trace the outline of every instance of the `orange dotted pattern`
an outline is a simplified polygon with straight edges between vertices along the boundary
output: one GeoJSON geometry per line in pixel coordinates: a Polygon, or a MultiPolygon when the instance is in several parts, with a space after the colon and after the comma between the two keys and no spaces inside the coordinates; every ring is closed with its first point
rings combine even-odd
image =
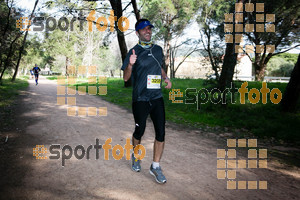
{"type": "Polygon", "coordinates": [[[31,25],[31,20],[28,19],[28,17],[20,17],[20,19],[18,20],[16,20],[16,28],[18,28],[22,31],[31,31],[31,29],[29,28],[24,28],[22,27],[26,27],[30,25],[31,25]]]}
{"type": "Polygon", "coordinates": [[[41,154],[47,154],[48,151],[47,148],[44,147],[44,145],[36,145],[36,148],[33,148],[33,156],[35,156],[37,160],[38,159],[47,159],[47,156],[41,156],[41,154]]]}
{"type": "Polygon", "coordinates": [[[237,169],[248,168],[267,168],[267,149],[257,149],[257,139],[227,139],[227,145],[226,149],[217,149],[217,179],[223,179],[227,181],[227,189],[267,189],[267,181],[263,180],[262,181],[244,180],[239,181],[235,180],[237,178],[236,173],[237,169]],[[248,148],[248,160],[237,159],[236,148],[248,148]]]}
{"type": "Polygon", "coordinates": [[[275,32],[275,25],[273,24],[275,21],[275,14],[264,14],[264,3],[244,3],[246,4],[240,3],[235,3],[235,13],[228,13],[224,14],[225,20],[224,28],[225,36],[225,43],[236,43],[235,48],[235,53],[263,53],[264,51],[267,53],[275,53],[275,45],[257,45],[259,46],[249,45],[243,46],[239,44],[242,43],[243,39],[240,34],[244,32],[250,33],[248,32],[275,32]],[[244,24],[244,12],[255,12],[255,24],[244,24]]]}
{"type": "Polygon", "coordinates": [[[179,89],[172,89],[169,93],[169,100],[171,100],[173,104],[174,103],[183,103],[183,100],[176,100],[176,97],[183,97],[183,93],[179,91],[181,90],[179,89]]]}
{"type": "Polygon", "coordinates": [[[107,116],[107,107],[81,107],[76,105],[76,99],[77,99],[76,95],[107,95],[107,77],[103,76],[97,76],[97,70],[96,66],[78,66],[78,69],[74,66],[68,66],[67,70],[68,76],[67,78],[63,76],[57,78],[57,105],[63,106],[67,104],[67,116],[107,116]],[[73,86],[78,82],[77,75],[88,75],[88,86],[73,86]]]}

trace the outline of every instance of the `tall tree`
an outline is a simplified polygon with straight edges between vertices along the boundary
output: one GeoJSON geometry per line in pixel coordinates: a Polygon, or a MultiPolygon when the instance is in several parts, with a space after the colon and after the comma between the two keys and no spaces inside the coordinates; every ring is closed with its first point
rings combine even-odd
{"type": "MultiPolygon", "coordinates": [[[[294,0],[280,0],[276,1],[268,0],[255,0],[251,1],[245,0],[243,1],[239,0],[238,3],[244,3],[243,10],[243,22],[239,22],[245,27],[245,24],[251,24],[255,27],[253,31],[246,31],[242,33],[247,44],[255,47],[254,60],[252,60],[250,56],[244,48],[244,52],[252,61],[255,72],[255,76],[256,80],[263,80],[267,64],[272,56],[282,53],[299,46],[300,29],[299,24],[300,6],[298,1],[294,0]],[[253,12],[249,12],[245,11],[245,4],[250,3],[254,6],[253,12]],[[274,45],[275,49],[275,52],[272,51],[267,45],[274,45]],[[257,3],[261,3],[262,7],[257,11],[257,3]],[[256,24],[261,24],[262,28],[258,29],[256,24]],[[257,17],[262,16],[261,22],[257,17]],[[273,32],[273,28],[275,28],[275,32],[273,32]]],[[[222,90],[231,83],[234,72],[234,67],[236,63],[236,58],[235,47],[233,47],[239,43],[226,43],[226,50],[221,74],[219,82],[219,86],[222,90]]],[[[236,6],[232,4],[231,14],[236,6]]],[[[235,34],[233,34],[233,41],[235,41],[235,34]]],[[[234,19],[235,15],[233,15],[234,19]]]]}
{"type": "MultiPolygon", "coordinates": [[[[19,55],[16,66],[15,71],[11,80],[12,82],[15,81],[16,77],[18,72],[19,66],[22,56],[26,41],[28,33],[28,30],[30,26],[29,24],[26,28],[28,29],[25,32],[25,34],[22,45],[20,48],[19,53],[19,55]]],[[[39,1],[40,0],[36,0],[34,6],[34,7],[29,18],[29,21],[31,21],[36,8],[39,1]]]]}
{"type": "MultiPolygon", "coordinates": [[[[123,63],[125,59],[128,51],[125,39],[124,33],[119,29],[117,25],[117,21],[115,23],[115,27],[117,31],[117,37],[121,54],[122,60],[123,63]]],[[[115,12],[117,15],[117,20],[118,20],[122,17],[123,13],[122,7],[122,3],[121,0],[110,0],[110,3],[112,8],[115,12]]],[[[131,86],[131,78],[129,81],[125,82],[124,81],[124,86],[127,87],[131,86]]]]}
{"type": "Polygon", "coordinates": [[[110,2],[111,6],[115,13],[117,17],[117,20],[115,22],[115,28],[117,32],[117,37],[120,49],[122,60],[123,62],[125,59],[128,51],[127,49],[127,45],[126,45],[124,33],[118,28],[118,21],[123,15],[122,5],[122,1],[120,0],[110,0],[110,2]]]}
{"type": "Polygon", "coordinates": [[[16,15],[21,15],[19,14],[23,12],[23,10],[16,9],[16,5],[15,7],[14,2],[13,0],[9,1],[9,0],[5,1],[1,1],[0,4],[0,33],[1,37],[0,42],[0,84],[6,70],[11,68],[14,66],[14,62],[16,54],[18,53],[18,49],[20,45],[20,40],[23,32],[16,28],[16,15]]]}
{"type": "MultiPolygon", "coordinates": [[[[264,12],[261,13],[265,15],[265,20],[263,20],[266,24],[265,31],[245,32],[246,39],[251,42],[251,44],[257,47],[259,45],[265,45],[262,53],[257,52],[259,48],[256,48],[255,56],[253,64],[255,71],[255,76],[256,80],[262,81],[265,75],[265,71],[267,67],[267,64],[272,57],[276,55],[280,54],[299,46],[300,28],[299,24],[300,22],[300,5],[299,1],[295,0],[279,0],[275,1],[271,0],[254,0],[250,3],[264,3],[264,12]],[[267,45],[275,45],[275,52],[268,50],[267,45]],[[274,24],[274,30],[271,29],[274,24]],[[274,21],[273,19],[272,14],[274,14],[274,21]],[[267,20],[271,21],[273,22],[267,22],[267,20]]],[[[246,23],[253,24],[259,24],[257,17],[255,12],[247,12],[245,15],[245,19],[246,23]]]]}
{"type": "Polygon", "coordinates": [[[136,0],[131,0],[131,2],[136,18],[137,22],[141,17],[140,16],[140,12],[137,6],[136,0]]]}
{"type": "Polygon", "coordinates": [[[187,39],[187,40],[178,45],[176,40],[174,45],[170,46],[170,77],[176,78],[175,77],[176,73],[179,68],[185,61],[189,56],[195,52],[200,50],[199,45],[199,40],[197,40],[187,39]],[[181,60],[178,62],[177,66],[175,66],[176,60],[177,59],[178,61],[181,56],[181,60]],[[181,53],[180,57],[178,57],[179,53],[178,52],[179,49],[181,49],[181,53]],[[185,46],[185,48],[184,49],[188,51],[186,51],[182,50],[181,46],[185,46]],[[187,49],[187,44],[190,47],[188,48],[187,49]]]}
{"type": "MultiPolygon", "coordinates": [[[[238,45],[239,43],[241,41],[237,41],[238,43],[227,43],[225,52],[223,64],[222,68],[221,73],[218,84],[219,85],[219,89],[222,91],[231,84],[233,78],[235,66],[237,62],[237,53],[235,53],[235,44],[238,45]]],[[[234,2],[232,2],[232,6],[230,10],[232,12],[230,13],[235,13],[235,5],[234,2]]],[[[236,17],[235,19],[235,14],[233,16],[233,22],[238,23],[236,17]]],[[[237,3],[244,3],[245,0],[237,0],[237,3]]],[[[233,41],[235,42],[235,34],[233,34],[233,41]]],[[[235,26],[233,26],[233,32],[237,32],[235,30],[235,26]]]]}
{"type": "Polygon", "coordinates": [[[219,73],[221,61],[221,58],[224,52],[220,49],[224,49],[225,42],[221,42],[224,36],[223,31],[224,30],[220,31],[220,27],[219,24],[223,24],[224,18],[224,14],[229,12],[230,7],[233,1],[213,0],[202,0],[200,6],[199,15],[197,21],[200,26],[200,39],[203,45],[203,47],[207,54],[214,72],[217,80],[219,80],[219,73]]]}

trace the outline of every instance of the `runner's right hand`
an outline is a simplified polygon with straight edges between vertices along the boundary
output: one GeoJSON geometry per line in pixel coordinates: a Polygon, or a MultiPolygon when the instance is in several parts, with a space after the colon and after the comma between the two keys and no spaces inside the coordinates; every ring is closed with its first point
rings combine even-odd
{"type": "Polygon", "coordinates": [[[135,55],[135,51],[133,48],[132,52],[132,56],[131,54],[129,61],[130,65],[134,65],[136,61],[137,57],[136,53],[135,55]]]}

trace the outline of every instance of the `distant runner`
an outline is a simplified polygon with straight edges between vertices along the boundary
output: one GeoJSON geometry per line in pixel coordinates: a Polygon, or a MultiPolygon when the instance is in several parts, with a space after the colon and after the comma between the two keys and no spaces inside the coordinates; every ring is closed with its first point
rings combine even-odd
{"type": "Polygon", "coordinates": [[[36,85],[38,85],[38,80],[40,70],[41,71],[39,67],[38,67],[36,63],[35,66],[32,70],[35,76],[36,85]]]}

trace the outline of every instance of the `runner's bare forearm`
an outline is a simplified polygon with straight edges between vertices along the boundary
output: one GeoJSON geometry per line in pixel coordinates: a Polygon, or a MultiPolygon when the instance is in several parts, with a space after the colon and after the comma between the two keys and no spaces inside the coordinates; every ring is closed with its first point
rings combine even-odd
{"type": "Polygon", "coordinates": [[[166,79],[168,79],[167,75],[164,70],[165,69],[161,69],[162,74],[162,78],[165,80],[166,79]]]}
{"type": "Polygon", "coordinates": [[[129,79],[130,79],[132,71],[132,66],[133,65],[129,64],[128,65],[124,71],[123,74],[123,78],[126,83],[129,79]]]}

